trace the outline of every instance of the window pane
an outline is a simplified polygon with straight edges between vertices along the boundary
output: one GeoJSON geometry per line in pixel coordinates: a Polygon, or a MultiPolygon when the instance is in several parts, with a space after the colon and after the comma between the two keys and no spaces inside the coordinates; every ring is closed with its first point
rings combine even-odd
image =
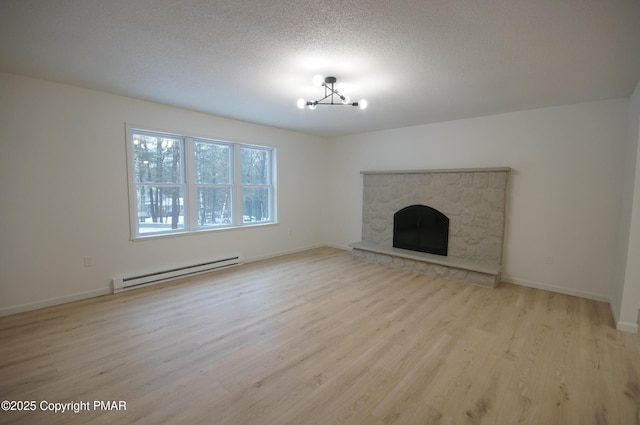
{"type": "Polygon", "coordinates": [[[182,139],[136,133],[133,133],[133,146],[135,183],[183,183],[182,148],[182,139]]]}
{"type": "Polygon", "coordinates": [[[184,229],[184,210],[183,205],[184,195],[182,186],[148,186],[140,185],[136,187],[136,192],[138,204],[137,211],[138,233],[142,234],[147,233],[184,229]]]}
{"type": "Polygon", "coordinates": [[[196,184],[231,184],[231,178],[230,156],[231,150],[229,145],[211,143],[198,141],[194,143],[195,157],[195,167],[196,173],[195,180],[196,184]]]}
{"type": "Polygon", "coordinates": [[[202,187],[198,189],[198,226],[210,226],[227,225],[231,224],[231,187],[202,187]]]}
{"type": "Polygon", "coordinates": [[[266,221],[271,221],[270,212],[269,195],[270,191],[269,188],[255,187],[245,187],[243,190],[243,223],[266,221]]]}
{"type": "Polygon", "coordinates": [[[246,147],[241,147],[241,174],[242,184],[270,184],[270,155],[271,151],[267,149],[252,148],[246,147]]]}

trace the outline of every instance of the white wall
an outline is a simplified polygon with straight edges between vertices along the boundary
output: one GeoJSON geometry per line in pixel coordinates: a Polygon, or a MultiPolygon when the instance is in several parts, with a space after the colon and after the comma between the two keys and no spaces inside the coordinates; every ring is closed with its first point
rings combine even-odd
{"type": "Polygon", "coordinates": [[[0,315],[109,292],[111,277],[212,257],[240,249],[251,260],[326,244],[344,248],[361,238],[362,170],[377,170],[507,166],[514,168],[509,180],[503,279],[512,282],[611,302],[623,322],[633,323],[640,295],[640,220],[640,172],[629,158],[631,147],[637,156],[640,89],[631,98],[548,108],[336,138],[329,140],[60,84],[0,73],[0,315]],[[133,242],[129,241],[126,167],[125,122],[157,129],[181,131],[232,140],[278,147],[279,225],[133,242]],[[93,258],[93,267],[82,266],[85,255],[93,258]],[[545,264],[546,256],[554,256],[554,264],[545,264]],[[628,261],[615,261],[626,253],[628,261]]]}
{"type": "Polygon", "coordinates": [[[322,228],[313,225],[323,221],[322,205],[326,205],[326,171],[327,143],[324,139],[65,85],[0,73],[0,315],[109,292],[112,277],[215,257],[226,253],[240,251],[250,260],[320,245],[323,241],[322,228]],[[134,242],[130,242],[126,170],[125,122],[161,130],[186,131],[199,135],[271,146],[278,148],[279,221],[278,225],[134,242]],[[82,266],[85,255],[93,258],[93,267],[82,266]]]}
{"type": "Polygon", "coordinates": [[[331,140],[329,155],[330,178],[327,241],[334,246],[344,247],[361,239],[362,170],[388,170],[506,166],[512,167],[507,194],[507,215],[503,265],[503,280],[516,283],[610,302],[615,287],[616,255],[618,244],[618,220],[620,216],[623,173],[621,165],[624,159],[629,99],[615,100],[547,108],[342,137],[331,140]],[[554,264],[546,264],[547,256],[553,256],[554,264]]]}
{"type": "Polygon", "coordinates": [[[630,100],[627,142],[625,159],[623,163],[624,167],[623,202],[620,220],[620,228],[618,264],[617,286],[613,298],[612,307],[618,329],[637,332],[638,306],[640,299],[640,239],[640,169],[638,165],[640,161],[640,84],[639,82],[630,100]]]}

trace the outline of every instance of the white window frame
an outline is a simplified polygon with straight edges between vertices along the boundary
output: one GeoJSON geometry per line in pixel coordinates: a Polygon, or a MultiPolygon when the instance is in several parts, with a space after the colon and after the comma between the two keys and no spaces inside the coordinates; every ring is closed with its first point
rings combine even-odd
{"type": "MultiPolygon", "coordinates": [[[[275,161],[274,157],[275,153],[275,149],[262,146],[243,144],[237,144],[235,147],[235,158],[237,158],[234,171],[235,175],[234,180],[237,184],[235,187],[236,191],[241,203],[244,201],[243,193],[243,189],[248,188],[252,188],[267,189],[271,195],[268,197],[269,201],[268,210],[270,214],[273,210],[274,196],[273,194],[275,190],[273,169],[275,165],[275,161]],[[269,163],[268,180],[268,184],[247,183],[243,183],[241,173],[242,171],[240,166],[241,160],[241,152],[242,148],[270,151],[269,152],[271,160],[269,163]]],[[[244,204],[240,212],[240,221],[245,225],[249,225],[257,222],[244,222],[244,204]]]]}
{"type": "MultiPolygon", "coordinates": [[[[275,147],[231,141],[176,132],[159,130],[150,130],[143,126],[126,124],[127,175],[129,194],[130,234],[133,241],[173,236],[277,224],[277,180],[276,176],[277,158],[275,147]],[[183,205],[183,229],[165,229],[155,232],[139,232],[138,198],[136,189],[138,185],[135,174],[133,134],[138,132],[153,135],[182,139],[182,166],[184,194],[183,205]],[[232,221],[228,224],[199,226],[198,221],[198,187],[214,187],[216,184],[196,184],[195,173],[195,141],[226,145],[230,147],[231,198],[232,221]],[[240,153],[242,147],[266,150],[270,152],[269,177],[269,185],[243,185],[241,178],[241,157],[240,153]],[[244,186],[257,187],[268,187],[270,195],[268,208],[269,220],[247,222],[243,221],[243,195],[242,191],[244,186]]],[[[150,183],[155,186],[162,186],[162,183],[150,183]]]]}

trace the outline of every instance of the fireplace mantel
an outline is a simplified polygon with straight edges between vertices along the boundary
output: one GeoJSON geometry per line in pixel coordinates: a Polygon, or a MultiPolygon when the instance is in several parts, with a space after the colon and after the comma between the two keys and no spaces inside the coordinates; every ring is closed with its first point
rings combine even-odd
{"type": "Polygon", "coordinates": [[[452,169],[363,171],[363,208],[362,241],[352,245],[354,257],[405,269],[410,269],[421,273],[493,287],[500,281],[504,233],[507,177],[511,169],[507,166],[486,168],[466,168],[452,169]],[[414,251],[396,250],[393,246],[393,216],[396,211],[413,204],[427,205],[444,213],[450,220],[448,256],[422,256],[414,251]],[[483,279],[477,279],[478,268],[482,269],[483,279]],[[470,263],[473,267],[464,267],[470,263]]]}
{"type": "Polygon", "coordinates": [[[390,170],[368,171],[361,171],[360,173],[364,175],[373,175],[396,174],[416,174],[439,173],[471,173],[480,172],[484,173],[489,172],[510,172],[512,168],[508,167],[492,167],[488,168],[462,168],[440,169],[414,170],[390,170]]]}

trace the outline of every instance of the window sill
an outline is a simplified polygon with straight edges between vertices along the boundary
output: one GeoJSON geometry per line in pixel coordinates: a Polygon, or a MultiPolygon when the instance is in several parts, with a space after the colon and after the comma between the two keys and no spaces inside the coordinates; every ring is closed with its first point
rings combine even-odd
{"type": "Polygon", "coordinates": [[[228,226],[213,228],[203,229],[192,231],[183,231],[167,233],[161,233],[145,235],[141,235],[133,237],[130,240],[134,242],[138,242],[154,240],[166,238],[170,238],[188,236],[208,234],[219,232],[234,231],[244,229],[251,229],[259,227],[266,227],[279,225],[279,222],[275,221],[273,222],[251,224],[246,224],[238,226],[228,226]]]}

